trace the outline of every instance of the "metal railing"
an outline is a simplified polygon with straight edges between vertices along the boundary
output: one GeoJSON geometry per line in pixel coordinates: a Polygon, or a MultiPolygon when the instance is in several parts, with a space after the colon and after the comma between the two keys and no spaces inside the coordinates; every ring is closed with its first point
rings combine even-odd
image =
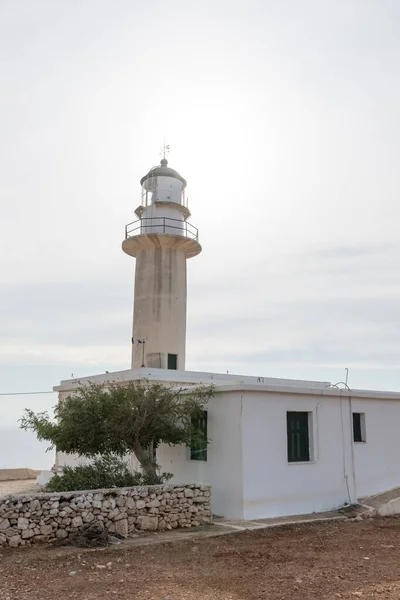
{"type": "Polygon", "coordinates": [[[198,229],[186,221],[167,217],[146,217],[125,225],[125,239],[142,234],[168,233],[174,235],[178,235],[198,241],[198,229]]]}

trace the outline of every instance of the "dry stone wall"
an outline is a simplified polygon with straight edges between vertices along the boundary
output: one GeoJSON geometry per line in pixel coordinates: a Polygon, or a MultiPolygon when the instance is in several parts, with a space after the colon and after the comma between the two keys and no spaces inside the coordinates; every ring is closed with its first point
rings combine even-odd
{"type": "Polygon", "coordinates": [[[161,531],[169,529],[194,527],[211,522],[211,487],[207,485],[193,484],[180,485],[166,484],[166,485],[69,492],[11,496],[0,498],[0,546],[18,547],[35,543],[62,540],[78,533],[83,524],[101,521],[108,532],[122,537],[126,537],[138,530],[151,531],[161,531]]]}

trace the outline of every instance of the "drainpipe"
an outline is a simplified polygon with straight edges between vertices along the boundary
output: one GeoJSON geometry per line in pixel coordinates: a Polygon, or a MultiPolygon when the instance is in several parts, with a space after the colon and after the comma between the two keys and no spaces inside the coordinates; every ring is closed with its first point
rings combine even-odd
{"type": "Polygon", "coordinates": [[[353,429],[352,404],[351,395],[348,398],[349,402],[349,406],[350,428],[350,433],[351,455],[351,462],[353,482],[354,498],[354,502],[357,502],[358,496],[357,492],[356,479],[355,465],[354,442],[352,433],[353,429]]]}

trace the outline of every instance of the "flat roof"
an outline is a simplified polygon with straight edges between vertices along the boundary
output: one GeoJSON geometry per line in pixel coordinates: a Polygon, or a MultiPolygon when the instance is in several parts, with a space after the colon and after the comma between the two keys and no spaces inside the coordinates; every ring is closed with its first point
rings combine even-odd
{"type": "Polygon", "coordinates": [[[328,382],[305,380],[264,377],[245,375],[190,371],[182,371],[163,369],[145,368],[132,369],[105,373],[66,380],[61,380],[60,385],[52,387],[56,391],[65,391],[74,389],[83,383],[88,382],[93,382],[104,383],[108,381],[118,382],[119,381],[128,381],[144,379],[151,381],[158,381],[168,383],[201,385],[202,384],[213,384],[219,387],[221,383],[232,384],[240,384],[244,383],[261,385],[262,384],[284,385],[294,387],[321,388],[331,384],[328,382]]]}
{"type": "Polygon", "coordinates": [[[181,371],[162,369],[139,368],[99,374],[61,381],[59,386],[54,386],[54,391],[65,392],[73,391],[81,385],[90,382],[105,383],[109,381],[118,382],[141,380],[155,381],[180,385],[204,385],[214,384],[217,392],[266,392],[288,394],[301,394],[338,397],[366,398],[400,400],[400,392],[339,388],[332,386],[330,382],[322,381],[300,380],[245,375],[190,371],[181,371]]]}

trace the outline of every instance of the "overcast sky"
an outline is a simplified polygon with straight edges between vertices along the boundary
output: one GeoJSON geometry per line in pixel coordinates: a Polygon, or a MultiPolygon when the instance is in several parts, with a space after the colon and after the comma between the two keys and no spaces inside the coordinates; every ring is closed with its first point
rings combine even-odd
{"type": "MultiPolygon", "coordinates": [[[[134,210],[140,202],[140,179],[158,160],[164,136],[171,147],[170,162],[187,180],[192,223],[199,228],[203,252],[188,263],[187,369],[339,381],[349,367],[349,386],[400,390],[399,181],[400,137],[400,3],[396,0],[167,0],[0,0],[0,189],[1,199],[0,308],[0,393],[49,390],[62,379],[130,367],[134,261],[120,250],[125,224],[135,219],[134,210]]],[[[0,397],[0,427],[14,427],[25,405],[42,410],[54,404],[57,396],[0,397]]],[[[0,467],[13,461],[4,451],[0,442],[0,467]]]]}

